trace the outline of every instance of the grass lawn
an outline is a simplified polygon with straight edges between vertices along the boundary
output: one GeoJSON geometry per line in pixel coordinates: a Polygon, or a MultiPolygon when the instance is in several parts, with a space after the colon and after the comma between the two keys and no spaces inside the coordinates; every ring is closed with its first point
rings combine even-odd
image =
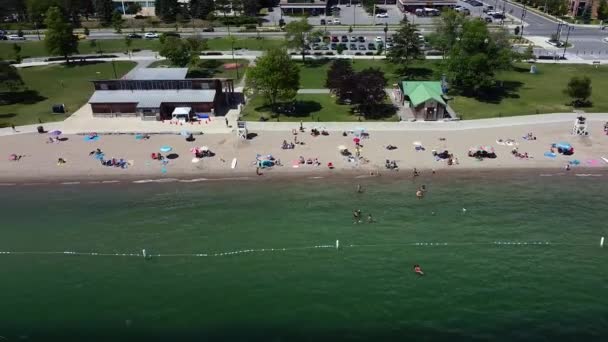
{"type": "MultiPolygon", "coordinates": [[[[464,119],[473,119],[534,114],[539,113],[570,112],[574,109],[567,104],[571,101],[563,92],[570,78],[574,76],[588,76],[592,81],[593,90],[591,100],[593,106],[582,109],[588,112],[608,112],[608,98],[603,94],[608,87],[608,67],[597,67],[586,65],[552,64],[537,64],[537,74],[529,74],[530,64],[520,64],[513,70],[497,73],[498,86],[488,94],[471,97],[457,95],[449,102],[453,109],[464,119]]],[[[300,88],[324,88],[327,71],[332,61],[310,61],[305,64],[298,62],[301,69],[300,76],[300,88]]],[[[404,72],[399,67],[382,60],[356,60],[353,65],[355,70],[360,70],[370,67],[376,67],[385,72],[389,87],[404,79],[412,79],[404,76],[404,72]]],[[[407,74],[418,80],[440,80],[439,61],[423,61],[411,66],[407,69],[407,74]]]]}
{"type": "MultiPolygon", "coordinates": [[[[336,104],[335,99],[328,94],[300,94],[296,96],[296,112],[289,115],[281,114],[278,121],[283,121],[296,122],[301,120],[306,121],[333,122],[338,122],[359,121],[359,116],[351,114],[351,106],[336,104]]],[[[259,121],[261,117],[273,120],[276,120],[271,112],[269,107],[264,105],[263,99],[259,95],[250,99],[243,111],[242,119],[248,121],[259,121]]],[[[394,114],[386,119],[376,120],[366,120],[369,121],[398,121],[398,117],[394,114]]],[[[390,99],[386,104],[390,106],[390,99]]]]}
{"type": "MultiPolygon", "coordinates": [[[[307,61],[306,63],[298,62],[300,69],[300,87],[304,89],[308,88],[313,89],[325,87],[325,83],[327,72],[332,61],[330,60],[320,60],[316,61],[307,61]]],[[[367,68],[379,68],[384,72],[387,79],[387,86],[390,87],[395,83],[403,79],[404,72],[401,67],[390,63],[384,60],[354,60],[353,67],[355,71],[360,71],[367,68]]],[[[439,79],[439,75],[434,75],[439,65],[437,61],[421,61],[407,69],[408,75],[412,75],[414,79],[439,79]]]]}
{"type": "MultiPolygon", "coordinates": [[[[241,65],[238,71],[238,79],[236,70],[226,70],[222,65],[226,63],[232,63],[234,62],[230,59],[222,59],[220,60],[201,60],[197,67],[190,68],[187,77],[210,78],[216,77],[219,78],[233,78],[237,82],[241,80],[247,69],[249,61],[244,59],[235,59],[234,63],[238,63],[241,65]]],[[[171,63],[167,60],[153,62],[149,67],[153,68],[160,67],[171,66],[171,63]]]]}
{"type": "MultiPolygon", "coordinates": [[[[19,72],[27,88],[21,92],[15,93],[9,98],[10,104],[0,106],[0,126],[7,126],[11,124],[19,125],[37,123],[40,118],[43,122],[58,121],[65,119],[65,115],[51,114],[51,105],[56,104],[65,104],[70,114],[86,103],[93,92],[93,87],[89,80],[114,78],[112,63],[91,63],[83,65],[53,65],[20,69],[19,72]]],[[[136,64],[131,62],[115,62],[116,73],[119,78],[129,71],[136,64]]]]}
{"type": "MultiPolygon", "coordinates": [[[[97,47],[91,46],[91,40],[79,40],[79,54],[94,54],[100,49],[105,53],[111,53],[126,52],[125,39],[109,39],[95,40],[97,47]]],[[[278,39],[268,39],[242,38],[235,41],[235,49],[265,50],[271,47],[276,47],[282,45],[285,41],[278,39]]],[[[26,41],[18,43],[22,48],[21,54],[23,58],[50,56],[46,50],[43,41],[26,41]]],[[[159,50],[160,46],[159,40],[133,39],[131,49],[136,50],[159,50]]],[[[225,38],[213,38],[208,40],[208,50],[216,50],[229,51],[231,48],[231,43],[229,39],[225,38]]],[[[12,47],[12,43],[2,42],[0,45],[0,58],[9,60],[14,58],[12,47]]]]}
{"type": "Polygon", "coordinates": [[[521,64],[519,69],[498,73],[498,79],[504,82],[502,88],[497,90],[488,96],[476,98],[458,96],[449,103],[455,111],[466,119],[488,118],[502,116],[512,116],[541,113],[564,112],[570,112],[574,109],[567,104],[572,100],[562,93],[572,76],[588,76],[592,81],[592,106],[587,108],[580,108],[588,112],[608,112],[608,99],[605,95],[608,84],[608,67],[601,67],[597,68],[588,65],[548,64],[537,64],[538,74],[529,74],[529,64],[521,64]]]}

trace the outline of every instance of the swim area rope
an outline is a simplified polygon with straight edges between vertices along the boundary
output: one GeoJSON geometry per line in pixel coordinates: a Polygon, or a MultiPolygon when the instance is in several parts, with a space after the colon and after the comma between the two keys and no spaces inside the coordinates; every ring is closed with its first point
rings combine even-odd
{"type": "Polygon", "coordinates": [[[277,248],[248,249],[220,252],[194,253],[182,253],[162,254],[146,253],[145,249],[138,253],[118,253],[96,252],[62,251],[0,251],[0,256],[12,255],[19,256],[31,255],[38,256],[59,255],[76,256],[124,257],[141,257],[145,258],[172,257],[223,257],[255,253],[284,252],[314,249],[335,249],[340,250],[352,248],[402,247],[438,247],[461,246],[480,246],[484,245],[491,246],[550,246],[597,246],[593,244],[556,243],[547,241],[504,241],[482,242],[419,242],[403,243],[381,244],[355,244],[341,245],[338,239],[334,245],[320,245],[300,247],[277,248]]]}

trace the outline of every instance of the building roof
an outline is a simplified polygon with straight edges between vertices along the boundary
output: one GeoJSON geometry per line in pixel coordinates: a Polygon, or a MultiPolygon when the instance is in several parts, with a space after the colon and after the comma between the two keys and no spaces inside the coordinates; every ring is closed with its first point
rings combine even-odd
{"type": "Polygon", "coordinates": [[[178,80],[185,79],[189,68],[140,68],[133,71],[124,76],[124,79],[135,80],[178,80]]]}
{"type": "Polygon", "coordinates": [[[437,81],[404,81],[402,84],[404,95],[408,96],[410,100],[410,103],[416,106],[429,100],[432,99],[440,103],[445,105],[445,102],[442,97],[443,93],[441,82],[437,81]]]}
{"type": "Polygon", "coordinates": [[[88,103],[137,103],[137,107],[144,108],[156,108],[160,107],[161,103],[174,103],[213,102],[215,97],[216,90],[197,90],[184,89],[180,90],[101,90],[95,91],[88,103]]]}

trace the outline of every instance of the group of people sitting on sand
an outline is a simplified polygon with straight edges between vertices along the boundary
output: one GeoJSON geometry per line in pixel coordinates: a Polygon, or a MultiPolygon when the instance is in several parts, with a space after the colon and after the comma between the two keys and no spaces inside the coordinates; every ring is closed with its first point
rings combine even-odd
{"type": "Polygon", "coordinates": [[[327,136],[330,134],[325,130],[323,130],[319,131],[318,129],[314,128],[311,131],[311,136],[315,137],[320,135],[327,136]]]}
{"type": "Polygon", "coordinates": [[[531,132],[527,133],[523,138],[523,139],[528,140],[537,140],[536,136],[531,132]]]}
{"type": "Polygon", "coordinates": [[[318,159],[319,158],[313,158],[315,159],[310,158],[306,159],[302,156],[300,156],[298,160],[298,163],[301,165],[309,165],[320,166],[321,164],[318,159]]]}
{"type": "MultiPolygon", "coordinates": [[[[97,148],[97,149],[90,152],[89,155],[100,161],[101,165],[106,166],[110,166],[117,167],[125,169],[129,166],[129,162],[122,158],[117,159],[113,158],[105,159],[105,155],[101,149],[97,148]]],[[[65,160],[61,159],[57,161],[59,165],[65,164],[65,160]]]]}
{"type": "Polygon", "coordinates": [[[393,150],[397,149],[397,147],[393,145],[387,145],[386,148],[388,150],[393,150]]]}
{"type": "Polygon", "coordinates": [[[511,152],[514,156],[523,159],[528,159],[529,157],[528,153],[527,152],[523,153],[520,153],[518,150],[518,148],[513,148],[511,152]]]}
{"type": "Polygon", "coordinates": [[[286,149],[294,149],[295,147],[295,143],[288,143],[285,139],[282,144],[282,147],[281,148],[285,150],[286,149]]]}
{"type": "Polygon", "coordinates": [[[391,160],[387,159],[385,161],[385,167],[386,169],[398,171],[398,166],[395,160],[391,160]]]}

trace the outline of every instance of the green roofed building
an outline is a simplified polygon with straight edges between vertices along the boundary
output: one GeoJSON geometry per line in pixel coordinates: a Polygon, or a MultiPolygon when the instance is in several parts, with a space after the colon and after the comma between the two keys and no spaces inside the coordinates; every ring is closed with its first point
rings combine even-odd
{"type": "Polygon", "coordinates": [[[400,84],[401,98],[404,107],[409,108],[416,119],[431,121],[452,118],[447,109],[447,104],[442,87],[441,82],[437,81],[404,81],[400,84]]]}

